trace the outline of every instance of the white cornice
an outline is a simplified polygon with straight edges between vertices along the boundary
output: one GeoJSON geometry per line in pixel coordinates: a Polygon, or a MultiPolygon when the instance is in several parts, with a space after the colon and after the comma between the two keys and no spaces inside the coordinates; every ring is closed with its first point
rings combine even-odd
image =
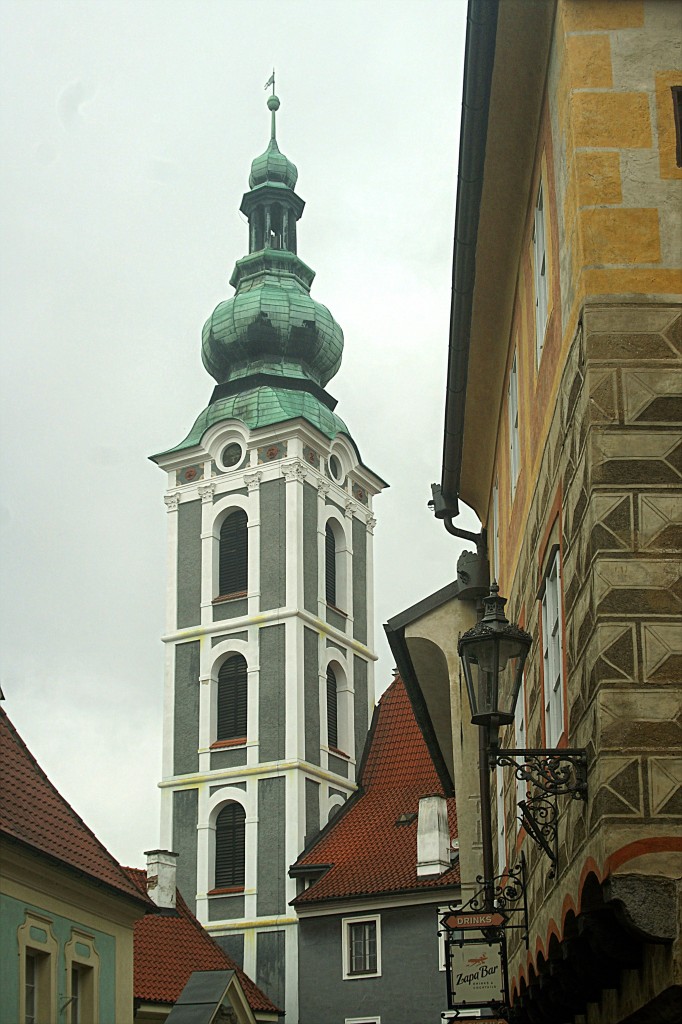
{"type": "Polygon", "coordinates": [[[440,889],[434,888],[424,892],[409,892],[398,893],[383,897],[362,896],[311,906],[301,905],[295,908],[299,918],[343,915],[350,913],[376,912],[385,909],[427,905],[432,904],[437,907],[448,903],[460,903],[460,886],[451,884],[440,889]]]}
{"type": "Polygon", "coordinates": [[[204,626],[199,625],[165,634],[161,638],[163,643],[187,642],[211,635],[242,630],[252,625],[262,626],[285,621],[297,615],[308,625],[322,635],[352,650],[369,661],[377,661],[378,656],[363,644],[340,630],[304,609],[279,608],[262,612],[254,616],[245,615],[223,620],[204,626]]]}

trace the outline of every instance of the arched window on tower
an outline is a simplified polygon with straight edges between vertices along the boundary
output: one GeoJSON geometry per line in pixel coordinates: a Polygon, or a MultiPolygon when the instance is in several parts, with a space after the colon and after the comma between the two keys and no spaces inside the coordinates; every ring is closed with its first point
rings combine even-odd
{"type": "Polygon", "coordinates": [[[233,802],[225,805],[219,813],[216,819],[215,842],[215,889],[221,889],[243,887],[245,878],[245,810],[238,804],[233,802]]]}
{"type": "Polygon", "coordinates": [[[338,697],[336,673],[330,664],[327,669],[326,678],[327,700],[327,739],[329,747],[338,748],[339,743],[338,728],[338,697]]]}
{"type": "Polygon", "coordinates": [[[325,530],[325,584],[326,602],[336,607],[337,601],[336,540],[331,524],[327,522],[325,530]]]}
{"type": "Polygon", "coordinates": [[[219,669],[217,692],[217,722],[216,737],[217,741],[245,739],[247,735],[247,663],[242,655],[238,654],[227,659],[219,669]]]}
{"type": "Polygon", "coordinates": [[[223,522],[220,530],[219,553],[219,596],[245,596],[248,586],[248,538],[247,515],[242,509],[236,509],[227,516],[223,522]]]}

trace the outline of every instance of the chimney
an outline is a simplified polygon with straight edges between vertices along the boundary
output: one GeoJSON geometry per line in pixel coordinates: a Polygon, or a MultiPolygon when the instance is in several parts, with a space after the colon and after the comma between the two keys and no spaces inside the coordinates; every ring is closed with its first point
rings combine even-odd
{"type": "Polygon", "coordinates": [[[417,842],[417,874],[419,878],[439,876],[451,867],[450,852],[450,840],[446,799],[439,795],[423,796],[419,802],[417,842]]]}
{"type": "Polygon", "coordinates": [[[176,863],[178,854],[167,850],[144,851],[147,858],[147,890],[150,897],[160,909],[176,909],[176,863]]]}

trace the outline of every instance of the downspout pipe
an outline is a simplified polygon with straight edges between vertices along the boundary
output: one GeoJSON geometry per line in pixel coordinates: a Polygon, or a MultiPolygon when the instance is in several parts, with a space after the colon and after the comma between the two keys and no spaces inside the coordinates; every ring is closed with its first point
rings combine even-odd
{"type": "MultiPolygon", "coordinates": [[[[494,61],[499,0],[469,0],[465,51],[454,246],[449,351],[447,377],[442,475],[440,486],[434,485],[433,506],[436,517],[443,519],[449,532],[453,533],[452,521],[460,513],[458,508],[470,338],[476,266],[476,248],[482,191],[493,65],[494,61]]],[[[455,535],[475,540],[477,536],[459,530],[455,535]]],[[[476,541],[479,547],[484,534],[476,541]]]]}

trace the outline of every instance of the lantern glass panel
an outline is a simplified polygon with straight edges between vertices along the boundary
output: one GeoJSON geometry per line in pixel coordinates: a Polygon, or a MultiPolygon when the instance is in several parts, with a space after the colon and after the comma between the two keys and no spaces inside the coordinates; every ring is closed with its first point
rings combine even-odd
{"type": "Polygon", "coordinates": [[[494,638],[483,640],[478,640],[475,644],[467,645],[465,656],[468,663],[468,667],[471,678],[470,693],[470,698],[472,702],[472,722],[485,721],[495,712],[497,701],[497,690],[498,678],[497,665],[498,645],[494,638]]]}

